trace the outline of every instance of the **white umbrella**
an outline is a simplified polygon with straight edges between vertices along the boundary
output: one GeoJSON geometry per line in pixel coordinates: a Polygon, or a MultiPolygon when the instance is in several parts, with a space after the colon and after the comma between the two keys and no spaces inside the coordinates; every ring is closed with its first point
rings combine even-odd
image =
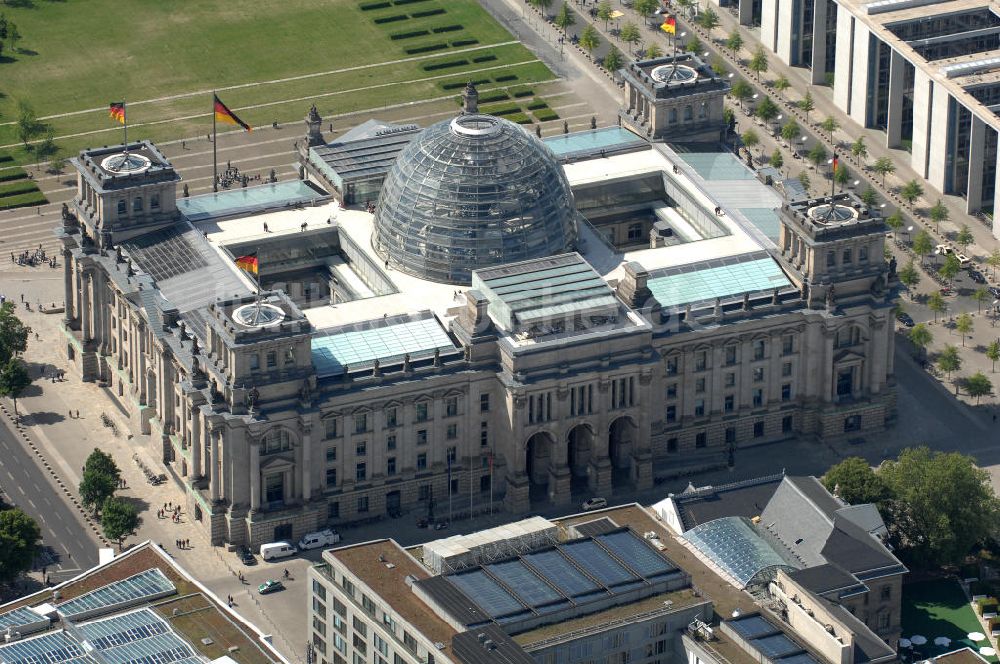
{"type": "Polygon", "coordinates": [[[899,647],[902,648],[909,648],[911,647],[911,643],[909,639],[904,638],[900,638],[898,642],[899,647]]]}
{"type": "Polygon", "coordinates": [[[948,647],[951,643],[951,639],[945,636],[939,636],[934,639],[934,644],[939,646],[943,646],[948,647]]]}
{"type": "Polygon", "coordinates": [[[980,632],[971,632],[967,634],[967,638],[975,642],[981,641],[986,639],[984,634],[980,632]]]}
{"type": "Polygon", "coordinates": [[[979,653],[984,656],[992,656],[996,655],[996,650],[991,647],[979,647],[979,653]]]}
{"type": "Polygon", "coordinates": [[[916,635],[910,636],[910,640],[913,645],[923,645],[927,643],[927,639],[922,635],[916,635]]]}

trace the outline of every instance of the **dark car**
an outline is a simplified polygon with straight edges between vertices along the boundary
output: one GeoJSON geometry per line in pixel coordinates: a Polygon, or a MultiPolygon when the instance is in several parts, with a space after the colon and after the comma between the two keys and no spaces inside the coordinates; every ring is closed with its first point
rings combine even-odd
{"type": "Polygon", "coordinates": [[[995,298],[1000,299],[1000,287],[989,287],[988,289],[991,295],[995,298]]]}
{"type": "Polygon", "coordinates": [[[896,317],[899,322],[906,327],[909,328],[914,327],[915,323],[911,316],[904,312],[899,312],[896,317]]]}
{"type": "Polygon", "coordinates": [[[236,552],[238,557],[243,564],[249,566],[255,565],[257,561],[255,557],[247,547],[239,547],[236,552]]]}
{"type": "Polygon", "coordinates": [[[979,284],[983,284],[987,283],[985,276],[977,270],[970,270],[969,273],[970,277],[974,282],[979,284]]]}

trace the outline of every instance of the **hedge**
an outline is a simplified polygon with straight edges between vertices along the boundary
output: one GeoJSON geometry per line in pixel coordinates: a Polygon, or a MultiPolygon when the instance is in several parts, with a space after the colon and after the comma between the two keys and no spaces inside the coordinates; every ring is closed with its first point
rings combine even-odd
{"type": "Polygon", "coordinates": [[[37,190],[36,184],[30,180],[21,179],[7,184],[0,184],[0,198],[31,192],[37,190]]]}
{"type": "Polygon", "coordinates": [[[418,3],[428,1],[426,0],[393,0],[392,4],[398,6],[418,3]]]}
{"type": "Polygon", "coordinates": [[[506,119],[517,124],[533,124],[533,120],[523,113],[514,113],[505,116],[505,120],[506,119]]]}
{"type": "Polygon", "coordinates": [[[550,109],[543,110],[538,110],[533,113],[536,119],[541,122],[545,122],[559,119],[560,117],[558,114],[550,109]]]}
{"type": "Polygon", "coordinates": [[[430,34],[428,30],[420,30],[416,31],[412,31],[403,33],[395,33],[389,35],[391,40],[401,40],[413,38],[421,36],[426,36],[430,34]]]}
{"type": "Polygon", "coordinates": [[[405,53],[412,55],[423,53],[431,52],[448,48],[448,45],[444,43],[438,43],[417,47],[405,49],[405,53]]]}
{"type": "Polygon", "coordinates": [[[368,3],[360,5],[361,11],[367,11],[379,9],[388,8],[392,6],[392,2],[375,2],[373,3],[368,3]]]}
{"type": "MultiPolygon", "coordinates": [[[[455,81],[441,84],[442,89],[447,91],[464,88],[469,81],[463,80],[461,81],[455,81]]],[[[477,86],[484,85],[490,83],[490,79],[476,79],[471,82],[477,86]]]]}
{"type": "Polygon", "coordinates": [[[0,198],[0,208],[5,208],[7,209],[44,204],[48,202],[40,190],[33,192],[10,197],[0,198]]]}
{"type": "Polygon", "coordinates": [[[473,63],[483,63],[493,61],[498,57],[492,54],[488,55],[480,56],[473,58],[473,63]]]}
{"type": "Polygon", "coordinates": [[[522,112],[519,106],[515,105],[508,105],[492,108],[482,108],[483,111],[488,114],[498,116],[505,116],[522,112]]]}
{"type": "Polygon", "coordinates": [[[476,39],[464,39],[451,42],[451,47],[461,47],[474,45],[480,42],[476,39]]]}
{"type": "Polygon", "coordinates": [[[383,24],[407,20],[407,15],[403,14],[398,15],[394,15],[376,18],[374,21],[375,24],[383,24]]]}
{"type": "Polygon", "coordinates": [[[508,74],[510,75],[505,75],[494,78],[496,82],[507,82],[517,80],[519,76],[512,74],[508,74]]]}
{"type": "Polygon", "coordinates": [[[442,69],[464,66],[469,64],[469,60],[462,59],[460,60],[456,60],[434,63],[423,65],[422,68],[425,71],[434,71],[442,69]]]}
{"type": "Polygon", "coordinates": [[[20,167],[15,167],[0,171],[0,182],[4,182],[23,179],[27,177],[27,173],[20,167]]]}
{"type": "MultiPolygon", "coordinates": [[[[512,95],[516,98],[520,98],[529,97],[534,95],[534,91],[529,88],[520,88],[522,89],[512,90],[512,95]]],[[[497,79],[498,81],[501,79],[497,79]]]]}
{"type": "Polygon", "coordinates": [[[9,155],[5,154],[0,154],[0,163],[11,162],[13,161],[13,157],[9,155]]]}
{"type": "Polygon", "coordinates": [[[455,24],[433,28],[432,31],[436,34],[458,31],[463,30],[464,26],[460,24],[455,24]]]}
{"type": "Polygon", "coordinates": [[[418,18],[422,18],[436,15],[445,14],[446,10],[442,8],[437,8],[413,13],[410,16],[415,19],[418,18]]]}
{"type": "Polygon", "coordinates": [[[537,98],[535,101],[526,106],[528,110],[538,110],[547,109],[548,107],[547,103],[543,100],[537,98]]]}
{"type": "Polygon", "coordinates": [[[509,95],[503,91],[492,91],[485,96],[479,96],[479,103],[489,103],[509,100],[509,95]]]}

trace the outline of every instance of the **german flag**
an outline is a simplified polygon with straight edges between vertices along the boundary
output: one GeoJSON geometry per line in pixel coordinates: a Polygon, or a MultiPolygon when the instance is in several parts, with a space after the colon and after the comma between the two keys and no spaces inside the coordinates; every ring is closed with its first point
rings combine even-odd
{"type": "Polygon", "coordinates": [[[668,34],[673,35],[676,33],[676,20],[673,16],[668,16],[660,27],[661,30],[668,34]]]}
{"type": "Polygon", "coordinates": [[[835,152],[832,159],[832,172],[834,176],[836,175],[839,167],[839,159],[837,154],[835,152]]]}
{"type": "Polygon", "coordinates": [[[258,257],[256,252],[254,253],[236,258],[236,265],[241,269],[252,274],[257,275],[258,273],[258,257]]]}
{"type": "Polygon", "coordinates": [[[243,121],[234,113],[214,94],[214,115],[216,120],[241,127],[248,132],[252,132],[252,127],[243,121]]]}
{"type": "Polygon", "coordinates": [[[109,104],[109,116],[120,123],[124,124],[126,120],[125,102],[114,102],[109,104]]]}

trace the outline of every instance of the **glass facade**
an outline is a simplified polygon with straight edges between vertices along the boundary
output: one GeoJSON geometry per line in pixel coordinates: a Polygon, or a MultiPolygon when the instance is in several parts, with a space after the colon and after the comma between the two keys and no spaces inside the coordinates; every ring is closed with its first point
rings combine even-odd
{"type": "Polygon", "coordinates": [[[381,257],[400,271],[425,279],[442,283],[470,284],[472,270],[568,252],[576,246],[577,232],[572,194],[564,172],[552,152],[518,125],[499,118],[480,115],[465,115],[433,125],[414,139],[400,155],[384,183],[375,215],[374,247],[381,257]]]}

